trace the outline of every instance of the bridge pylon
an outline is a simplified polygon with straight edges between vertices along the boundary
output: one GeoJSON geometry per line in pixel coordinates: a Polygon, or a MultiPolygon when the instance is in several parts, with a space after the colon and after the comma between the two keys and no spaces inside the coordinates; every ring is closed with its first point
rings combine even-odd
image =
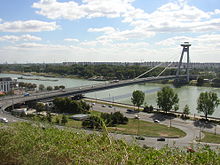
{"type": "Polygon", "coordinates": [[[177,78],[179,78],[180,72],[181,67],[183,58],[185,51],[187,54],[187,65],[186,70],[187,78],[187,82],[189,82],[189,76],[190,78],[189,73],[189,47],[192,45],[188,42],[184,42],[184,43],[180,45],[183,47],[180,59],[178,66],[178,68],[176,74],[177,78]]]}

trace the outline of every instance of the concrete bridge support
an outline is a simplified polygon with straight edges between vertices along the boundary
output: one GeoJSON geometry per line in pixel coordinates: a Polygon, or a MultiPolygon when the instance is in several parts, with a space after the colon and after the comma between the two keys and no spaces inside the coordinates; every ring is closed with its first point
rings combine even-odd
{"type": "Polygon", "coordinates": [[[187,78],[187,82],[189,82],[189,76],[190,78],[189,73],[189,47],[192,45],[188,43],[190,42],[184,42],[184,43],[180,45],[183,47],[180,59],[178,66],[177,73],[176,74],[177,78],[179,78],[180,72],[181,67],[183,58],[185,51],[187,54],[187,62],[186,73],[187,77],[185,78],[187,78]]]}

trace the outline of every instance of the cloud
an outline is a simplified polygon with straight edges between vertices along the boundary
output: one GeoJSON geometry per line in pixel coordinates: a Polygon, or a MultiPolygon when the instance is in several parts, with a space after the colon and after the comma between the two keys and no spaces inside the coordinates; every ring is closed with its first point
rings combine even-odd
{"type": "Polygon", "coordinates": [[[40,0],[40,1],[33,3],[32,7],[38,9],[40,9],[35,13],[48,17],[46,18],[55,19],[63,19],[74,20],[84,18],[88,18],[105,17],[112,18],[119,17],[128,10],[133,9],[132,5],[130,4],[135,0],[82,0],[82,4],[72,1],[63,2],[59,2],[56,0],[40,0]]]}
{"type": "Polygon", "coordinates": [[[48,31],[52,31],[58,29],[59,26],[55,23],[57,22],[47,22],[35,20],[30,20],[26,21],[22,21],[6,22],[0,22],[0,32],[35,32],[48,31]]]}
{"type": "Polygon", "coordinates": [[[0,41],[17,42],[18,41],[38,41],[43,40],[39,37],[27,34],[25,35],[18,36],[12,35],[10,35],[0,36],[0,41]]]}
{"type": "Polygon", "coordinates": [[[79,42],[79,40],[74,38],[67,38],[65,39],[64,40],[64,41],[71,42],[79,42]]]}
{"type": "Polygon", "coordinates": [[[127,30],[121,31],[112,27],[104,27],[102,28],[90,28],[89,27],[88,32],[100,32],[104,33],[104,34],[98,37],[97,36],[97,40],[108,40],[113,42],[114,41],[125,41],[131,39],[137,39],[142,40],[153,36],[156,34],[153,32],[147,31],[143,29],[135,28],[131,30],[127,30]]]}
{"type": "Polygon", "coordinates": [[[179,33],[186,32],[206,32],[219,31],[220,29],[220,19],[218,18],[212,18],[214,12],[214,14],[220,13],[218,12],[220,11],[216,10],[212,13],[203,11],[194,6],[187,5],[187,1],[174,1],[163,5],[151,13],[145,13],[145,12],[140,10],[140,11],[135,10],[128,12],[123,15],[124,19],[123,22],[130,23],[130,25],[143,29],[154,32],[168,33],[175,32],[179,33]],[[139,14],[134,14],[134,13],[138,13],[139,14]]]}
{"type": "Polygon", "coordinates": [[[220,34],[206,34],[204,35],[200,35],[195,37],[181,36],[172,37],[158,42],[155,44],[162,46],[174,46],[178,45],[182,42],[187,41],[193,44],[191,45],[194,46],[203,45],[203,47],[210,47],[210,46],[212,47],[218,44],[219,42],[220,44],[220,34]]]}

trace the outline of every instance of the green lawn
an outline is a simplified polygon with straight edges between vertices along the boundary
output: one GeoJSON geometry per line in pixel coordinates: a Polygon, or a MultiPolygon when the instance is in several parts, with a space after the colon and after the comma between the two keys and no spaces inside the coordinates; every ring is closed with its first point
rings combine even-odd
{"type": "MultiPolygon", "coordinates": [[[[111,132],[125,134],[137,135],[148,136],[153,136],[172,137],[182,137],[186,135],[182,130],[172,127],[171,128],[167,126],[161,124],[138,120],[136,119],[129,119],[129,121],[128,123],[124,125],[122,124],[115,127],[107,127],[108,131],[111,132]],[[138,130],[138,121],[139,123],[139,133],[138,130]]],[[[67,127],[78,128],[82,128],[82,121],[78,121],[68,118],[73,115],[66,115],[67,117],[68,122],[66,124],[67,127]]],[[[52,122],[55,123],[57,117],[61,122],[62,115],[57,115],[59,116],[53,116],[52,118],[52,122]]],[[[92,113],[90,114],[99,116],[101,113],[102,112],[92,111],[90,112],[92,113]]]]}
{"type": "Polygon", "coordinates": [[[201,142],[211,143],[215,143],[220,144],[220,135],[218,134],[211,133],[207,132],[203,132],[205,136],[202,140],[201,138],[201,142]]]}
{"type": "Polygon", "coordinates": [[[182,130],[172,127],[171,128],[161,124],[144,121],[139,121],[135,119],[129,119],[129,120],[128,124],[124,125],[119,125],[116,127],[111,127],[107,129],[111,132],[114,132],[126,134],[130,134],[137,135],[138,132],[138,135],[149,136],[155,136],[172,137],[182,137],[186,135],[182,130]],[[139,133],[138,130],[138,121],[139,123],[139,133]]]}

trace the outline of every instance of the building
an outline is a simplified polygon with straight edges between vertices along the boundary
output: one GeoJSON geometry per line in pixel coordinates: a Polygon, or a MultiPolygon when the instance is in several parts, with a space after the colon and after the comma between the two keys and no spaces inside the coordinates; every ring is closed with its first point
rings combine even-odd
{"type": "Polygon", "coordinates": [[[7,92],[5,93],[12,91],[12,88],[15,87],[16,81],[12,80],[12,78],[8,77],[3,77],[1,78],[0,79],[0,91],[3,92],[7,92]]]}

